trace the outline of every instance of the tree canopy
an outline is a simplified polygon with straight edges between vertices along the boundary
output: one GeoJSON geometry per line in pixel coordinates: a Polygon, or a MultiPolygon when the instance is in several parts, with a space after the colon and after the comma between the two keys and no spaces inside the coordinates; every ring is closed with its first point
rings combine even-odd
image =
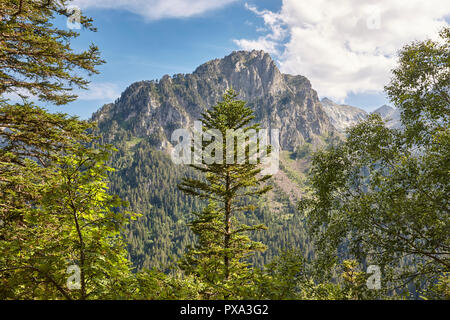
{"type": "MultiPolygon", "coordinates": [[[[383,285],[386,290],[402,289],[407,294],[408,285],[416,285],[410,289],[424,295],[440,281],[448,281],[450,263],[449,256],[450,252],[449,182],[450,163],[449,142],[449,103],[448,96],[450,79],[449,30],[445,28],[441,33],[441,42],[426,41],[413,43],[404,47],[400,53],[399,65],[393,72],[393,78],[386,87],[386,91],[401,113],[402,129],[388,129],[378,115],[372,115],[365,121],[349,129],[344,143],[318,152],[313,156],[310,197],[302,202],[299,208],[307,214],[310,227],[317,240],[317,254],[322,262],[327,261],[328,267],[348,254],[365,265],[376,264],[383,269],[383,285]]],[[[439,297],[448,297],[448,288],[439,293],[439,297]]]]}

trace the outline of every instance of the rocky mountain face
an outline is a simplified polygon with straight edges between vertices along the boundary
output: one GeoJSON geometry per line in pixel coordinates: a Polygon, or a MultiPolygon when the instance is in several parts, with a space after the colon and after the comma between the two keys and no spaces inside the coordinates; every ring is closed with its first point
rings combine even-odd
{"type": "Polygon", "coordinates": [[[391,107],[387,105],[384,105],[379,108],[373,111],[372,113],[376,113],[380,115],[382,119],[386,120],[386,126],[390,128],[397,128],[397,129],[401,127],[400,115],[400,111],[391,107]]]}
{"type": "Polygon", "coordinates": [[[340,105],[327,98],[323,98],[321,101],[324,110],[329,117],[333,126],[340,131],[344,131],[346,128],[354,125],[365,118],[368,114],[367,112],[359,108],[347,105],[340,105]]]}
{"type": "Polygon", "coordinates": [[[128,128],[135,137],[151,137],[159,149],[171,148],[170,139],[173,130],[179,128],[188,128],[193,126],[193,122],[199,119],[203,111],[219,101],[226,89],[231,87],[239,94],[238,98],[246,101],[255,110],[256,120],[263,128],[280,130],[280,145],[283,150],[291,150],[305,142],[316,144],[322,143],[323,137],[335,131],[308,79],[302,76],[294,76],[281,73],[272,59],[266,52],[254,50],[250,52],[246,51],[237,51],[223,58],[210,61],[200,66],[191,74],[178,74],[172,76],[165,75],[160,81],[145,81],[137,82],[129,86],[115,103],[106,105],[93,115],[93,119],[98,121],[100,127],[108,126],[115,122],[119,126],[128,128]]]}
{"type": "MultiPolygon", "coordinates": [[[[357,124],[359,121],[364,120],[369,113],[357,107],[346,105],[338,104],[327,98],[323,98],[321,101],[323,108],[329,118],[331,123],[338,131],[343,132],[347,128],[357,124]]],[[[386,126],[390,128],[401,128],[400,115],[400,111],[389,106],[384,105],[370,113],[376,113],[380,115],[382,119],[386,122],[386,126]]]]}

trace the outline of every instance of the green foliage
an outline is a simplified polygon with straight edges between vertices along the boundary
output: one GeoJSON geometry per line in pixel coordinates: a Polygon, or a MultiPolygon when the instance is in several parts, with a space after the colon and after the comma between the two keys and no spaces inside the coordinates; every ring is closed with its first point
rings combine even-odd
{"type": "MultiPolygon", "coordinates": [[[[223,148],[222,160],[211,164],[203,163],[199,165],[193,163],[192,167],[205,174],[205,180],[184,178],[179,188],[187,193],[197,197],[209,199],[209,204],[197,217],[191,224],[191,229],[199,238],[198,244],[189,250],[180,265],[187,274],[193,274],[209,286],[203,294],[203,298],[222,298],[239,297],[239,293],[250,280],[249,276],[248,265],[244,260],[256,251],[264,250],[265,246],[260,243],[251,241],[247,233],[252,231],[265,229],[263,225],[249,226],[239,222],[236,218],[236,212],[245,212],[253,210],[254,206],[242,203],[242,199],[261,195],[270,190],[271,186],[260,186],[271,177],[267,175],[260,175],[262,168],[256,163],[250,163],[249,159],[252,155],[247,144],[245,161],[241,163],[237,161],[228,162],[226,158],[230,147],[227,134],[227,130],[242,130],[243,135],[249,130],[259,128],[257,124],[248,125],[253,118],[252,109],[245,107],[245,102],[236,100],[234,91],[230,90],[223,96],[222,101],[203,114],[204,131],[211,130],[218,130],[224,138],[223,141],[215,141],[217,148],[223,148]]],[[[233,146],[233,155],[237,160],[238,148],[233,146]]],[[[201,148],[206,148],[210,144],[205,142],[201,148]]]]}
{"type": "MultiPolygon", "coordinates": [[[[136,270],[157,268],[166,271],[170,265],[184,254],[186,247],[195,241],[194,235],[187,225],[194,217],[192,212],[200,212],[207,202],[190,196],[176,188],[183,178],[187,176],[200,180],[201,175],[188,166],[175,165],[164,151],[157,150],[149,138],[141,138],[140,143],[134,144],[138,139],[116,122],[102,123],[99,132],[101,143],[111,143],[119,150],[113,153],[107,165],[117,169],[109,174],[111,192],[130,202],[130,211],[140,212],[142,216],[128,225],[124,234],[127,238],[129,255],[136,270]]],[[[263,252],[259,252],[249,258],[250,263],[254,266],[261,268],[286,247],[291,246],[304,250],[306,255],[311,255],[313,249],[304,225],[304,218],[297,212],[295,204],[275,184],[272,195],[265,194],[257,198],[254,211],[238,212],[236,216],[239,222],[249,225],[265,224],[268,230],[249,231],[250,238],[255,241],[266,243],[268,248],[263,252]],[[280,202],[280,208],[274,211],[271,207],[275,201],[280,202]]],[[[298,175],[293,167],[289,171],[298,175]]]]}
{"type": "Polygon", "coordinates": [[[85,121],[80,121],[75,118],[70,118],[63,114],[49,114],[44,110],[31,104],[20,105],[16,104],[12,105],[0,100],[0,139],[1,143],[0,156],[0,192],[2,203],[0,210],[0,218],[6,223],[18,219],[23,210],[27,210],[33,207],[33,201],[42,198],[42,191],[49,179],[54,176],[53,166],[60,155],[64,153],[69,153],[74,150],[74,145],[77,141],[88,142],[91,138],[84,132],[93,126],[85,121]]]}
{"type": "Polygon", "coordinates": [[[50,191],[47,197],[45,205],[49,209],[47,215],[58,212],[60,224],[59,228],[61,237],[57,239],[51,239],[60,245],[69,244],[63,248],[67,259],[80,267],[80,276],[81,286],[79,294],[81,299],[92,298],[113,298],[120,290],[121,281],[129,275],[130,271],[126,248],[121,233],[129,218],[135,218],[134,214],[122,210],[128,205],[118,197],[107,194],[107,172],[113,170],[105,165],[109,152],[107,147],[98,146],[94,148],[86,148],[82,147],[73,154],[63,157],[59,162],[61,168],[57,174],[60,180],[50,191]],[[66,227],[67,233],[63,231],[66,227]]]}
{"type": "Polygon", "coordinates": [[[400,54],[400,65],[394,72],[394,77],[386,90],[402,113],[403,130],[393,130],[386,128],[380,117],[374,114],[363,122],[348,130],[346,142],[314,154],[310,180],[311,186],[310,197],[301,202],[300,209],[307,214],[309,225],[317,241],[317,252],[323,270],[332,270],[331,266],[345,256],[353,257],[362,263],[376,264],[382,267],[384,288],[407,293],[409,284],[414,284],[417,292],[431,287],[449,271],[450,223],[448,206],[449,190],[449,162],[450,152],[448,86],[450,78],[448,52],[448,29],[441,32],[446,42],[442,45],[429,41],[417,43],[405,47],[400,54]]]}
{"type": "Polygon", "coordinates": [[[437,281],[428,288],[427,289],[421,297],[421,298],[426,299],[432,299],[436,300],[440,299],[449,300],[450,298],[450,273],[446,272],[439,277],[438,277],[437,281]]]}
{"type": "MultiPolygon", "coordinates": [[[[72,153],[60,156],[55,162],[44,181],[31,187],[39,188],[37,198],[30,201],[24,201],[24,205],[1,212],[6,216],[1,229],[1,238],[0,245],[2,253],[0,264],[3,298],[28,299],[61,299],[114,298],[127,288],[120,288],[130,272],[126,249],[120,235],[121,227],[126,221],[128,213],[115,210],[126,205],[116,197],[108,194],[105,178],[109,168],[104,165],[108,153],[107,149],[92,149],[77,145],[72,153]],[[67,290],[67,267],[74,265],[80,268],[79,290],[67,290]]],[[[18,171],[19,176],[28,172],[18,171]]],[[[6,186],[5,192],[13,191],[6,186]]],[[[25,181],[30,177],[21,177],[25,181]]]]}
{"type": "MultiPolygon", "coordinates": [[[[0,32],[2,36],[0,40],[0,95],[8,93],[15,93],[25,98],[33,95],[43,101],[52,102],[59,105],[75,100],[77,96],[70,92],[74,85],[80,88],[86,88],[89,82],[80,75],[78,71],[97,73],[95,67],[105,62],[99,58],[99,49],[92,44],[88,50],[78,53],[74,52],[69,42],[80,35],[76,31],[60,29],[54,26],[54,20],[56,16],[70,17],[67,7],[71,1],[65,0],[39,0],[35,1],[19,0],[2,0],[0,4],[0,32]]],[[[80,15],[80,24],[91,31],[95,31],[89,18],[80,15]]]]}
{"type": "MultiPolygon", "coordinates": [[[[74,101],[73,87],[86,88],[89,81],[79,75],[97,73],[95,68],[102,63],[97,46],[77,54],[69,43],[79,35],[75,31],[57,29],[52,22],[57,16],[68,17],[67,0],[45,1],[6,0],[0,3],[0,95],[15,93],[24,99],[21,105],[0,98],[0,299],[370,299],[398,297],[397,292],[407,295],[410,283],[423,299],[449,299],[449,171],[449,28],[442,29],[440,42],[416,42],[404,47],[392,81],[385,89],[391,99],[401,111],[403,130],[389,130],[376,114],[349,130],[345,143],[334,135],[324,141],[332,146],[313,155],[309,195],[299,206],[304,215],[296,213],[281,189],[270,195],[286,208],[275,212],[266,204],[271,186],[268,176],[263,176],[258,163],[228,164],[226,160],[227,140],[222,141],[223,163],[197,164],[188,169],[174,166],[166,154],[154,148],[162,142],[158,133],[148,137],[135,136],[129,129],[135,124],[114,118],[101,128],[100,143],[113,142],[117,149],[99,145],[93,135],[95,124],[59,113],[51,114],[27,101],[30,96],[59,105],[74,101]],[[371,290],[365,285],[369,275],[361,270],[373,263],[382,267],[382,290],[371,290]],[[304,228],[305,218],[317,245],[314,255],[304,228]],[[78,288],[70,288],[70,281],[74,265],[79,269],[78,288]],[[169,268],[184,252],[187,251],[178,265],[183,272],[169,268]],[[124,210],[129,203],[142,217],[124,210]],[[266,248],[261,242],[271,245],[265,256],[261,254],[266,248]],[[254,267],[272,258],[262,269],[254,267]],[[295,250],[283,250],[293,244],[299,247],[295,250]],[[269,231],[261,222],[271,225],[269,231]]],[[[218,129],[224,138],[228,129],[259,130],[258,124],[251,125],[253,111],[230,90],[219,103],[203,114],[203,130],[218,129]]],[[[195,81],[178,74],[174,91],[185,93],[188,105],[198,105],[202,100],[199,96],[187,94],[187,81],[195,81]]],[[[309,158],[313,148],[307,143],[292,152],[292,159],[309,158]]],[[[95,32],[91,19],[81,16],[81,25],[95,32]]],[[[249,144],[244,151],[247,159],[252,156],[249,144]]],[[[305,78],[295,77],[288,81],[301,83],[305,78]]],[[[283,167],[289,177],[292,169],[283,167]]]]}
{"type": "Polygon", "coordinates": [[[284,251],[270,263],[265,266],[264,270],[260,271],[255,270],[254,279],[254,284],[247,294],[246,298],[251,299],[294,300],[353,300],[385,298],[383,291],[367,289],[366,283],[368,276],[366,273],[358,270],[358,263],[354,260],[345,260],[340,264],[335,266],[336,274],[333,280],[322,276],[314,270],[315,265],[303,256],[303,253],[298,250],[289,249],[284,251]]]}
{"type": "MultiPolygon", "coordinates": [[[[64,114],[50,114],[26,100],[32,95],[43,101],[62,104],[75,100],[76,96],[70,93],[73,85],[84,89],[89,82],[80,76],[79,72],[96,73],[95,67],[102,63],[95,45],[81,53],[74,53],[69,42],[79,34],[74,32],[55,28],[52,22],[56,15],[68,16],[67,7],[68,1],[39,1],[9,0],[0,2],[0,67],[0,94],[17,93],[25,100],[22,104],[11,104],[8,100],[0,99],[0,299],[66,299],[117,298],[125,295],[131,275],[127,254],[121,235],[121,229],[127,218],[127,213],[119,210],[126,204],[118,198],[108,194],[106,176],[109,169],[105,164],[109,151],[107,147],[90,148],[94,137],[86,133],[95,125],[64,114]],[[70,291],[68,281],[71,277],[69,266],[80,268],[79,279],[73,274],[75,282],[81,286],[70,291]]],[[[90,19],[81,16],[82,25],[93,30],[90,19]]]]}
{"type": "Polygon", "coordinates": [[[449,95],[450,81],[450,28],[446,27],[441,30],[439,41],[428,40],[424,41],[417,41],[407,45],[400,51],[398,67],[393,70],[393,77],[391,81],[384,89],[391,100],[401,111],[401,117],[402,123],[405,128],[405,137],[409,143],[426,144],[432,144],[432,140],[437,133],[448,128],[448,120],[450,116],[450,99],[449,95]]]}
{"type": "Polygon", "coordinates": [[[203,290],[204,285],[192,277],[182,277],[179,275],[170,275],[154,270],[143,270],[143,271],[135,274],[133,283],[131,287],[132,295],[132,299],[147,300],[189,300],[200,299],[201,297],[199,293],[203,290]]]}
{"type": "MultiPolygon", "coordinates": [[[[127,136],[122,128],[115,130],[115,138],[111,141],[118,150],[112,156],[108,163],[115,168],[115,172],[110,172],[110,192],[118,195],[130,203],[130,210],[141,213],[141,217],[127,225],[124,234],[127,240],[129,256],[136,270],[156,268],[167,272],[170,265],[184,253],[186,246],[194,241],[194,236],[187,226],[187,222],[191,220],[192,216],[190,212],[200,210],[201,201],[183,194],[177,187],[183,176],[188,175],[194,177],[198,176],[189,170],[173,164],[168,155],[155,149],[150,142],[144,139],[133,147],[128,147],[128,141],[135,139],[127,136]]],[[[102,136],[106,136],[105,131],[102,136]]]]}
{"type": "Polygon", "coordinates": [[[297,147],[293,153],[291,154],[291,158],[294,159],[301,159],[311,154],[312,150],[312,148],[311,144],[307,143],[306,143],[301,146],[297,147]]]}
{"type": "Polygon", "coordinates": [[[294,250],[285,250],[277,257],[265,266],[264,271],[260,273],[257,279],[255,287],[254,298],[261,299],[284,300],[299,299],[303,285],[307,280],[307,264],[302,254],[294,250]]]}

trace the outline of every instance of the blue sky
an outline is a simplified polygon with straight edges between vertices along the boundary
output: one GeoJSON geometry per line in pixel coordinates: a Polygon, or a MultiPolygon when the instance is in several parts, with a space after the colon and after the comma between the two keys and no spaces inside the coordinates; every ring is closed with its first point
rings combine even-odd
{"type": "MultiPolygon", "coordinates": [[[[394,52],[406,41],[431,35],[440,25],[448,23],[442,17],[448,17],[449,6],[438,10],[431,7],[422,8],[421,1],[412,1],[416,7],[411,8],[411,15],[419,9],[425,12],[426,18],[419,21],[417,30],[396,30],[398,23],[390,25],[389,21],[398,9],[388,2],[377,8],[368,10],[358,2],[343,0],[337,10],[331,7],[335,1],[318,1],[319,5],[304,6],[293,0],[251,0],[247,1],[233,0],[218,0],[211,6],[212,0],[146,0],[127,1],[123,0],[77,0],[84,14],[93,18],[98,32],[81,31],[81,35],[72,45],[77,49],[84,49],[92,42],[99,46],[103,59],[108,62],[99,68],[100,74],[91,77],[92,84],[89,91],[81,93],[79,100],[66,106],[58,107],[46,106],[52,111],[61,111],[87,118],[105,103],[113,102],[127,86],[136,81],[158,79],[167,74],[190,73],[199,65],[209,60],[226,56],[234,50],[249,49],[264,49],[270,53],[283,72],[306,75],[321,97],[328,96],[339,102],[361,107],[369,111],[387,102],[381,88],[389,76],[389,68],[395,59],[394,52]],[[354,21],[351,29],[341,21],[354,21]],[[343,38],[333,36],[333,32],[339,32],[343,38]],[[361,26],[368,29],[361,34],[361,26]],[[390,50],[379,50],[384,46],[390,50]],[[346,5],[348,10],[341,11],[346,5]]],[[[405,24],[410,17],[403,17],[405,24]]]]}
{"type": "MultiPolygon", "coordinates": [[[[81,35],[73,44],[74,48],[80,50],[87,47],[91,42],[99,46],[102,58],[108,62],[99,68],[100,74],[90,78],[93,88],[100,85],[100,89],[91,94],[87,92],[83,93],[79,100],[66,106],[58,107],[46,106],[53,111],[61,111],[87,118],[95,111],[105,103],[113,102],[112,96],[119,94],[134,81],[158,79],[166,74],[187,73],[194,71],[197,66],[209,60],[222,57],[240,48],[232,40],[241,37],[253,37],[257,35],[256,26],[264,27],[262,20],[245,8],[242,2],[237,1],[217,10],[213,10],[191,17],[167,18],[149,21],[143,16],[121,9],[97,8],[86,8],[82,13],[93,18],[98,31],[94,33],[87,31],[80,31],[81,35]],[[102,99],[95,98],[103,92],[107,92],[106,97],[102,99]]],[[[278,10],[282,2],[278,1],[257,1],[266,8],[278,10]]]]}

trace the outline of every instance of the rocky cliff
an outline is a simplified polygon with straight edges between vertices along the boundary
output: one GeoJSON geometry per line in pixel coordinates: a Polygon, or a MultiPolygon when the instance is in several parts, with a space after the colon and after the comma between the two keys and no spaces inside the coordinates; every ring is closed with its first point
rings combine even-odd
{"type": "Polygon", "coordinates": [[[361,109],[353,106],[337,104],[327,98],[323,98],[321,101],[324,110],[329,117],[333,126],[339,131],[343,131],[347,128],[356,124],[363,119],[369,114],[361,109]]]}
{"type": "Polygon", "coordinates": [[[106,105],[93,115],[93,119],[98,121],[101,127],[108,126],[115,122],[120,126],[129,129],[132,135],[139,137],[149,136],[153,138],[157,147],[163,149],[170,147],[170,137],[174,129],[192,126],[194,121],[199,119],[203,110],[217,103],[226,89],[231,87],[239,94],[238,98],[246,101],[255,111],[256,121],[261,123],[263,128],[272,129],[280,129],[280,144],[282,149],[291,150],[305,142],[320,144],[325,136],[334,131],[333,127],[308,79],[300,75],[294,76],[281,73],[268,53],[254,50],[250,52],[246,51],[236,51],[221,59],[216,59],[201,65],[191,74],[166,75],[158,81],[142,81],[134,83],[127,88],[116,102],[106,105]]]}
{"type": "MultiPolygon", "coordinates": [[[[357,107],[342,104],[338,104],[327,98],[323,98],[321,101],[324,111],[328,116],[332,125],[339,131],[342,132],[347,128],[352,126],[365,119],[369,113],[357,107]]],[[[380,115],[380,116],[385,122],[387,127],[397,129],[401,128],[400,111],[387,105],[383,105],[372,112],[380,115]]]]}

